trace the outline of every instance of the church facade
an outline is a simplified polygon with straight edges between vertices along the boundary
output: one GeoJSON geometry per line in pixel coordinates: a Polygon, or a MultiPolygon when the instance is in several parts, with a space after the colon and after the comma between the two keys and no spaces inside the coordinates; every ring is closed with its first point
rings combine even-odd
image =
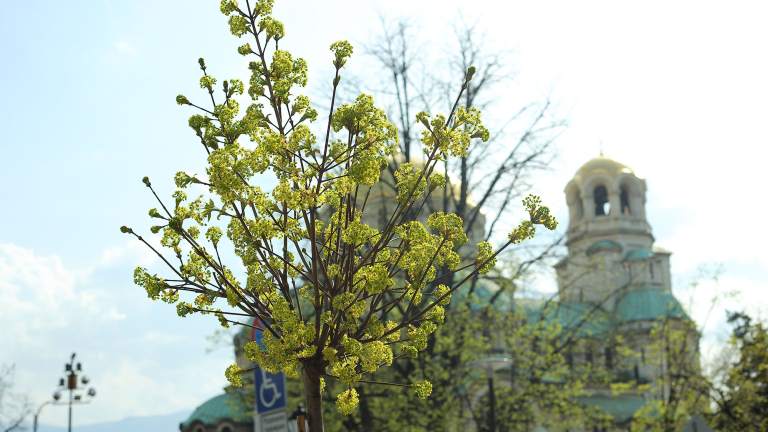
{"type": "MultiPolygon", "coordinates": [[[[558,307],[576,312],[576,316],[589,309],[597,315],[598,325],[593,325],[594,333],[589,336],[597,342],[595,353],[575,353],[576,361],[606,361],[611,355],[611,347],[598,342],[608,340],[608,335],[620,334],[632,350],[639,354],[635,364],[621,366],[622,379],[642,383],[656,380],[667,372],[656,362],[644,361],[651,331],[660,318],[666,317],[676,321],[689,319],[673,293],[670,274],[670,251],[657,246],[645,213],[646,183],[630,167],[601,154],[583,165],[565,187],[565,197],[569,210],[567,241],[568,255],[555,265],[558,284],[558,307]]],[[[204,403],[179,427],[182,432],[241,432],[253,430],[255,421],[250,416],[249,399],[241,390],[228,387],[224,393],[204,403]]],[[[600,407],[613,417],[613,426],[582,432],[610,432],[627,431],[635,413],[650,400],[667,397],[663,392],[640,394],[631,392],[616,395],[606,387],[589,388],[588,395],[579,399],[585,406],[600,407]]],[[[245,328],[234,337],[236,361],[243,369],[255,366],[244,357],[243,346],[250,340],[250,329],[245,328]]],[[[392,193],[386,184],[373,186],[369,199],[370,208],[385,208],[392,193]]],[[[480,213],[476,227],[469,232],[470,239],[483,239],[485,217],[480,213]]],[[[479,289],[475,296],[492,295],[493,284],[483,284],[490,286],[488,293],[479,289]]],[[[371,211],[368,223],[375,224],[379,214],[371,211]]],[[[698,347],[692,347],[692,361],[698,362],[698,347]]],[[[514,301],[509,298],[508,307],[512,310],[514,301]]],[[[439,203],[430,203],[430,207],[439,207],[439,203]]]]}

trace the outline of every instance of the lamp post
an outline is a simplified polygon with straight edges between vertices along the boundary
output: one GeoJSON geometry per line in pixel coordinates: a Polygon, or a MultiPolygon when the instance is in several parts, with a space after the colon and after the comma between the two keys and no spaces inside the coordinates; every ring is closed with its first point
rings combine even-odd
{"type": "MultiPolygon", "coordinates": [[[[49,404],[51,404],[55,401],[47,401],[40,405],[40,406],[37,411],[34,415],[33,422],[33,432],[37,432],[37,430],[38,418],[43,407],[49,404]]],[[[56,391],[53,396],[54,400],[58,400],[60,397],[60,392],[56,391]]]]}
{"type": "MultiPolygon", "coordinates": [[[[50,404],[57,405],[69,405],[69,415],[68,430],[71,432],[72,409],[72,405],[87,404],[91,402],[82,400],[82,396],[73,394],[77,388],[78,378],[77,373],[82,371],[82,367],[80,363],[74,364],[75,352],[71,357],[71,362],[65,365],[65,372],[69,372],[66,379],[62,377],[59,382],[60,387],[68,389],[70,393],[69,403],[58,403],[62,395],[60,391],[53,392],[53,401],[47,401],[40,405],[34,417],[33,428],[33,432],[37,432],[38,419],[43,407],[50,404]]],[[[79,381],[84,385],[89,383],[89,378],[83,375],[79,381]]],[[[95,389],[91,388],[87,392],[88,397],[94,397],[96,393],[95,389]]]]}
{"type": "Polygon", "coordinates": [[[505,357],[490,357],[484,359],[476,360],[468,363],[467,367],[474,369],[478,369],[486,371],[489,387],[490,411],[490,432],[496,432],[496,418],[495,411],[496,407],[494,387],[494,378],[495,372],[505,367],[511,363],[511,360],[505,357]]]}
{"type": "Polygon", "coordinates": [[[306,432],[306,412],[301,404],[299,404],[296,411],[295,411],[290,415],[288,425],[289,423],[289,432],[306,432]]]}
{"type": "MultiPolygon", "coordinates": [[[[81,364],[74,361],[76,354],[73,353],[69,363],[65,364],[65,368],[66,378],[60,378],[59,385],[61,388],[69,390],[69,402],[65,403],[47,402],[56,405],[69,405],[68,428],[68,432],[72,431],[72,406],[91,403],[88,401],[83,401],[82,395],[74,393],[78,388],[78,374],[82,372],[82,368],[81,364]]],[[[94,388],[88,388],[87,395],[91,398],[95,396],[96,392],[94,388]]],[[[90,381],[86,375],[82,375],[80,381],[84,386],[90,381]]],[[[60,400],[61,394],[58,390],[53,396],[55,401],[60,400]]],[[[35,428],[37,423],[37,416],[35,416],[35,428]]]]}

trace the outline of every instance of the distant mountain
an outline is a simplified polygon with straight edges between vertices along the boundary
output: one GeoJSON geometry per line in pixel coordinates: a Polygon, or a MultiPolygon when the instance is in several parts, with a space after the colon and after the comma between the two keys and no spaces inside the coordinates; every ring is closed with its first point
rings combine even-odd
{"type": "MultiPolygon", "coordinates": [[[[179,424],[188,418],[192,411],[191,409],[170,414],[153,416],[135,417],[130,417],[114,422],[109,422],[80,426],[73,425],[73,432],[173,432],[179,431],[179,424]]],[[[67,432],[67,428],[63,427],[40,424],[38,427],[38,432],[67,432]]],[[[26,426],[26,430],[32,432],[32,425],[30,421],[26,426]]]]}

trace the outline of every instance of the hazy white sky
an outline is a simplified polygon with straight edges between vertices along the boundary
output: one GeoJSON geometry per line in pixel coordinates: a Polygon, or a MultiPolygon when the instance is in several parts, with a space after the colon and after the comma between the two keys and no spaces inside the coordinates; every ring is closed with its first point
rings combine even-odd
{"type": "MultiPolygon", "coordinates": [[[[149,302],[131,280],[134,266],[152,264],[152,256],[119,233],[118,226],[149,227],[145,211],[154,205],[139,179],[148,174],[166,196],[172,191],[172,174],[181,169],[202,172],[199,149],[185,124],[190,112],[174,104],[176,94],[197,95],[196,59],[202,55],[219,79],[245,75],[243,59],[234,52],[240,42],[229,34],[217,1],[106,1],[43,2],[35,12],[20,1],[0,5],[0,75],[5,103],[0,108],[0,195],[4,204],[0,223],[0,363],[17,363],[17,386],[40,404],[54,391],[68,355],[75,350],[100,394],[92,405],[76,408],[75,422],[90,423],[191,408],[219,392],[226,383],[222,373],[232,354],[223,350],[206,355],[204,335],[212,333],[215,323],[200,317],[178,319],[168,305],[149,302]]],[[[426,58],[437,58],[450,36],[449,26],[460,13],[482,24],[490,49],[515,49],[513,59],[519,74],[508,95],[530,99],[551,91],[572,125],[558,141],[560,156],[553,172],[539,178],[535,189],[563,222],[568,219],[562,189],[581,164],[596,156],[602,140],[606,155],[627,164],[648,180],[647,213],[658,244],[673,251],[672,268],[676,292],[683,302],[693,294],[684,288],[700,264],[722,262],[725,268],[719,290],[740,289],[742,296],[720,307],[708,322],[709,341],[723,332],[723,308],[757,310],[768,307],[768,235],[763,220],[768,211],[765,174],[768,73],[766,6],[765,2],[630,2],[366,1],[278,1],[274,15],[286,24],[287,36],[280,46],[308,60],[312,79],[330,69],[329,43],[346,38],[358,46],[379,28],[377,14],[412,16],[428,39],[426,58]]],[[[715,285],[703,284],[695,292],[694,316],[701,320],[715,285]]],[[[66,410],[51,406],[43,412],[42,423],[65,424],[66,410]]],[[[501,101],[489,115],[500,117],[519,101],[501,101]]],[[[315,79],[309,89],[317,95],[325,84],[315,79]]]]}

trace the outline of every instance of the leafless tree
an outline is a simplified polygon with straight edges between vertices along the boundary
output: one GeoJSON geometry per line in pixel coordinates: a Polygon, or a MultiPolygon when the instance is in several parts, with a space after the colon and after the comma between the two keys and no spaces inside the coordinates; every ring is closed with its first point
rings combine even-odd
{"type": "MultiPolygon", "coordinates": [[[[453,36],[445,51],[439,71],[428,70],[424,65],[426,43],[420,43],[416,27],[410,19],[403,18],[392,21],[382,18],[382,32],[364,48],[380,67],[381,88],[389,90],[378,95],[388,106],[389,115],[400,131],[402,160],[410,162],[422,152],[417,135],[422,129],[415,119],[417,111],[434,111],[442,105],[450,109],[449,90],[457,84],[448,77],[459,76],[471,66],[477,67],[477,73],[464,92],[462,104],[484,110],[499,103],[499,90],[513,83],[515,76],[509,51],[497,50],[487,43],[478,23],[472,24],[459,20],[453,26],[453,36]]],[[[486,223],[485,240],[490,241],[511,223],[505,219],[513,205],[532,189],[532,175],[548,169],[556,154],[555,141],[567,126],[566,120],[559,116],[551,97],[547,95],[540,100],[521,104],[514,102],[503,107],[518,106],[515,112],[496,121],[484,120],[492,133],[490,141],[474,143],[466,157],[460,158],[453,164],[443,166],[447,178],[456,186],[444,188],[442,207],[431,211],[449,209],[464,219],[466,232],[477,226],[484,214],[486,223]],[[447,176],[448,172],[455,173],[456,177],[447,176]]],[[[559,236],[528,254],[518,272],[557,253],[565,236],[559,236]]],[[[399,164],[395,161],[388,167],[393,173],[399,164]]]]}
{"type": "Polygon", "coordinates": [[[13,377],[15,369],[14,365],[8,366],[2,365],[0,368],[0,429],[4,432],[18,431],[25,430],[22,424],[27,417],[31,414],[31,404],[25,396],[13,392],[13,377]]]}

